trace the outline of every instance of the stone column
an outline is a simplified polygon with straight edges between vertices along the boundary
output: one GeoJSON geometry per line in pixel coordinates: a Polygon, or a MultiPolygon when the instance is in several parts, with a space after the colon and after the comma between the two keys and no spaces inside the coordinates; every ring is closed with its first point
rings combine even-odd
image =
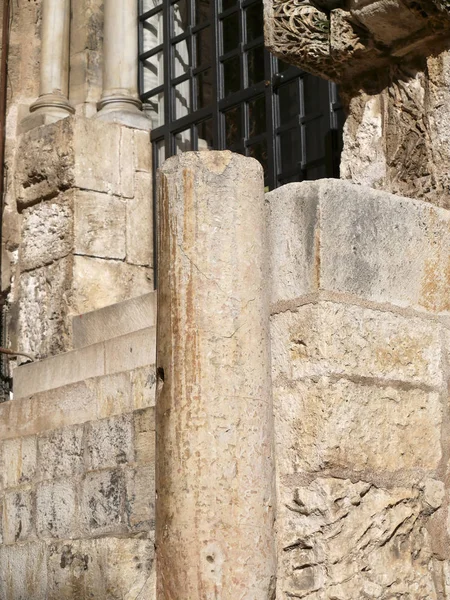
{"type": "Polygon", "coordinates": [[[74,108],[69,104],[68,97],[69,59],[70,25],[70,0],[43,0],[41,51],[40,74],[40,96],[30,107],[30,113],[37,113],[40,117],[34,119],[36,125],[56,121],[65,117],[74,112],[74,108]]]}
{"type": "Polygon", "coordinates": [[[165,162],[159,175],[159,263],[157,372],[158,380],[156,413],[157,433],[156,487],[157,491],[157,600],[268,600],[274,597],[275,554],[274,545],[274,500],[273,433],[270,361],[267,246],[265,232],[264,196],[262,167],[256,161],[228,152],[181,153],[165,162]]]}
{"type": "Polygon", "coordinates": [[[103,87],[102,98],[99,104],[98,118],[104,120],[122,122],[128,125],[146,129],[150,129],[150,121],[142,114],[142,104],[139,99],[138,88],[138,2],[134,0],[105,0],[104,9],[103,79],[103,87]]]}

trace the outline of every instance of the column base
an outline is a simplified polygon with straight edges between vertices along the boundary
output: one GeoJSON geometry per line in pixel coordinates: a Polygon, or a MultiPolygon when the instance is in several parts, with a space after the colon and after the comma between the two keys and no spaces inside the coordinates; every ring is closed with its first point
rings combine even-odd
{"type": "Polygon", "coordinates": [[[131,96],[105,96],[98,104],[99,111],[96,116],[97,119],[108,122],[120,123],[130,127],[149,131],[152,127],[152,122],[142,113],[142,104],[140,100],[131,96]]]}
{"type": "Polygon", "coordinates": [[[30,114],[22,120],[18,128],[18,133],[23,133],[37,127],[53,123],[69,116],[75,113],[74,107],[70,104],[65,96],[59,93],[51,93],[40,96],[30,107],[30,114]]]}

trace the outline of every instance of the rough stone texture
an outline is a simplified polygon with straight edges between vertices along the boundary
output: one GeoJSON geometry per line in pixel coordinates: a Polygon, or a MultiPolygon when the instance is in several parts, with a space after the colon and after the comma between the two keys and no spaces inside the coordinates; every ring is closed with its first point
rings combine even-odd
{"type": "Polygon", "coordinates": [[[440,387],[443,383],[441,339],[441,331],[438,324],[421,319],[355,306],[348,306],[331,302],[320,302],[299,307],[294,311],[287,311],[274,316],[272,322],[273,374],[292,379],[325,375],[378,378],[388,382],[393,380],[432,387],[440,387]]]}
{"type": "Polygon", "coordinates": [[[71,199],[62,195],[62,197],[47,203],[42,203],[27,209],[23,213],[22,230],[23,242],[20,249],[20,259],[22,271],[27,271],[50,264],[59,259],[66,257],[73,249],[73,209],[71,199]]]}
{"type": "Polygon", "coordinates": [[[349,101],[349,115],[344,132],[344,148],[341,165],[341,177],[394,193],[425,200],[446,208],[450,208],[450,182],[448,173],[450,129],[449,96],[450,68],[450,53],[444,52],[428,58],[423,64],[412,66],[404,65],[393,71],[391,80],[369,95],[361,91],[349,101]]]}
{"type": "Polygon", "coordinates": [[[448,597],[449,500],[447,475],[449,418],[448,397],[449,334],[448,319],[449,212],[426,204],[336,181],[289,185],[268,194],[272,263],[272,362],[277,473],[277,528],[278,562],[277,599],[347,600],[355,598],[429,600],[443,600],[448,597]]]}
{"type": "Polygon", "coordinates": [[[438,49],[448,47],[448,32],[450,28],[449,5],[433,0],[422,0],[418,3],[405,0],[351,0],[346,3],[333,0],[319,0],[311,4],[303,4],[293,0],[265,0],[265,31],[266,45],[277,55],[287,62],[295,64],[312,73],[339,81],[347,88],[354,87],[356,82],[372,85],[377,78],[377,71],[385,70],[401,61],[409,61],[435,53],[438,49]]]}
{"type": "Polygon", "coordinates": [[[163,599],[273,599],[275,567],[273,517],[272,409],[270,375],[269,320],[264,202],[262,168],[256,161],[227,152],[182,153],[166,161],[160,171],[158,217],[159,222],[158,353],[157,371],[159,375],[156,414],[158,436],[156,465],[157,513],[157,597],[163,599]]]}
{"type": "Polygon", "coordinates": [[[22,213],[21,240],[18,257],[18,284],[11,295],[11,302],[18,306],[19,324],[14,336],[23,349],[28,349],[41,358],[72,347],[71,316],[106,306],[153,290],[153,224],[151,166],[150,140],[148,136],[116,124],[106,124],[76,116],[22,134],[14,176],[18,208],[22,213]],[[54,271],[57,260],[67,265],[63,280],[49,281],[49,271],[54,271]],[[51,307],[45,307],[48,285],[52,286],[51,307]],[[30,308],[36,301],[39,296],[42,307],[30,308]],[[40,319],[35,318],[36,309],[40,311],[40,319]],[[61,332],[51,326],[57,322],[61,332]]]}
{"type": "Polygon", "coordinates": [[[154,482],[155,464],[154,367],[147,367],[138,370],[92,379],[0,405],[3,412],[0,419],[0,454],[3,466],[0,490],[0,597],[4,600],[32,599],[75,600],[145,599],[155,597],[154,560],[155,499],[154,482]]]}
{"type": "Polygon", "coordinates": [[[59,353],[65,350],[71,343],[71,322],[70,318],[72,302],[72,281],[73,259],[69,256],[48,265],[21,274],[19,284],[19,292],[20,296],[18,326],[18,337],[21,349],[33,355],[37,358],[59,353]]]}

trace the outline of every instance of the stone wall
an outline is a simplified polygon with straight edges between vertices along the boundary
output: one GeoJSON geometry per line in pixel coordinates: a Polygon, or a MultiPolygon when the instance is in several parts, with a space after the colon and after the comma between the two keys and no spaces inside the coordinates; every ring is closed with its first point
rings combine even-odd
{"type": "Polygon", "coordinates": [[[71,316],[94,310],[153,290],[153,233],[151,156],[148,132],[76,116],[26,132],[20,139],[15,172],[16,200],[20,218],[21,239],[18,255],[18,280],[14,300],[18,305],[17,338],[21,348],[41,358],[71,348],[71,316]]]}
{"type": "Polygon", "coordinates": [[[344,134],[344,149],[341,166],[341,176],[352,181],[394,193],[424,200],[445,208],[450,208],[450,181],[448,167],[450,156],[450,114],[449,109],[450,53],[446,52],[424,59],[417,64],[405,64],[392,70],[390,81],[380,92],[367,93],[362,91],[349,100],[348,117],[344,134]]]}
{"type": "Polygon", "coordinates": [[[387,599],[400,597],[431,600],[449,597],[448,470],[448,442],[450,415],[448,406],[449,312],[450,283],[449,272],[450,213],[427,204],[332,180],[312,183],[291,184],[269,194],[272,264],[272,350],[277,471],[278,587],[277,598],[307,598],[313,600],[361,598],[387,599]]]}
{"type": "MultiPolygon", "coordinates": [[[[0,405],[0,597],[4,600],[108,600],[117,599],[142,600],[154,597],[154,511],[155,433],[154,302],[151,293],[137,302],[118,304],[112,312],[127,315],[134,326],[146,327],[112,339],[103,339],[110,329],[101,325],[106,317],[118,317],[110,311],[89,314],[92,331],[86,331],[82,323],[78,324],[78,342],[86,341],[94,330],[96,339],[75,351],[15,369],[15,399],[0,405]]],[[[122,334],[128,324],[122,323],[122,334]]]]}

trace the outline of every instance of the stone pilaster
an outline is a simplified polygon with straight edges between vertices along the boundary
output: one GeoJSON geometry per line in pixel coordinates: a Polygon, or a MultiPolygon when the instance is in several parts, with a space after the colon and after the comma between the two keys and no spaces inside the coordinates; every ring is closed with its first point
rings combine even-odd
{"type": "Polygon", "coordinates": [[[159,600],[199,600],[214,598],[224,600],[273,598],[275,567],[274,540],[273,436],[268,323],[268,281],[262,168],[256,161],[226,152],[185,153],[168,160],[161,169],[159,207],[159,249],[157,383],[157,427],[157,575],[159,600]]]}

